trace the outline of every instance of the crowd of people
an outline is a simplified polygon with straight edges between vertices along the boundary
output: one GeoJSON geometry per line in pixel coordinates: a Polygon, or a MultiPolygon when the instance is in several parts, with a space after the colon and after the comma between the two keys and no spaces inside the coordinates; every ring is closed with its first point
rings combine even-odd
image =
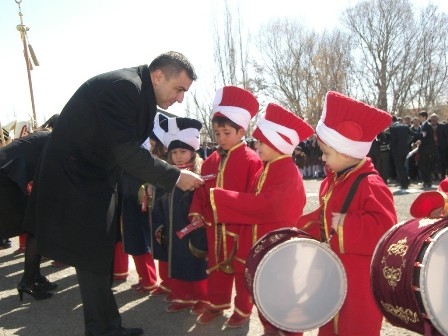
{"type": "MultiPolygon", "coordinates": [[[[261,114],[257,98],[250,91],[234,86],[225,86],[216,91],[210,118],[217,147],[199,144],[200,122],[191,118],[169,117],[157,112],[157,107],[164,109],[181,100],[197,77],[193,67],[185,56],[177,52],[167,52],[157,57],[148,65],[118,70],[96,76],[85,82],[70,99],[39,146],[35,148],[29,171],[16,180],[7,157],[11,144],[0,149],[0,184],[12,186],[23,204],[14,214],[9,207],[1,207],[2,214],[18,215],[12,226],[19,230],[1,235],[6,239],[26,231],[27,239],[23,280],[16,287],[22,301],[24,292],[36,299],[49,299],[57,286],[38,273],[41,255],[75,267],[83,306],[85,335],[142,335],[142,328],[124,328],[111,287],[113,279],[126,279],[129,254],[135,263],[139,281],[130,287],[139,295],[165,295],[167,314],[187,310],[197,316],[197,323],[205,325],[213,322],[233,305],[234,310],[225,323],[226,328],[238,328],[247,324],[256,301],[248,291],[245,260],[256,242],[266,234],[286,226],[304,230],[314,239],[327,244],[342,261],[348,280],[347,296],[338,314],[320,327],[319,335],[379,335],[383,318],[370,290],[369,265],[377,241],[397,220],[392,194],[376,160],[370,158],[372,145],[386,127],[395,128],[390,114],[336,92],[328,92],[320,120],[315,130],[308,123],[280,105],[269,103],[261,114]],[[319,209],[303,215],[306,199],[303,178],[321,178],[319,209]],[[244,137],[250,122],[259,112],[252,142],[245,142],[244,137]],[[25,187],[30,181],[33,187],[27,191],[25,187]]],[[[424,186],[428,187],[428,167],[423,164],[427,139],[442,138],[433,126],[423,121],[419,131],[408,130],[419,150],[419,170],[424,186]]],[[[302,335],[301,331],[287,331],[263,314],[262,306],[258,308],[265,335],[302,335]]],[[[33,142],[39,131],[23,138],[23,148],[33,142]]],[[[22,162],[26,154],[18,149],[15,161],[22,162]]],[[[394,138],[390,132],[390,148],[394,138]]]]}
{"type": "Polygon", "coordinates": [[[389,183],[396,182],[402,191],[409,188],[410,183],[420,184],[422,189],[430,189],[441,181],[447,176],[448,162],[448,125],[447,120],[441,121],[436,113],[429,114],[425,111],[421,111],[414,117],[407,116],[400,118],[394,116],[391,124],[376,137],[369,154],[383,180],[389,183]]]}

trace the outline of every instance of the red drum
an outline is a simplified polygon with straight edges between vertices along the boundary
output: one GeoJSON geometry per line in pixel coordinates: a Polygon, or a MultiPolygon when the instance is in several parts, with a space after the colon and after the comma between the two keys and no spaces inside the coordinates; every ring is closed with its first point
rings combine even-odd
{"type": "Polygon", "coordinates": [[[448,287],[447,283],[448,275],[448,219],[439,219],[420,218],[397,224],[384,234],[376,247],[371,266],[371,285],[375,299],[380,309],[389,322],[394,325],[427,335],[435,335],[439,333],[443,335],[448,335],[448,287]]]}
{"type": "Polygon", "coordinates": [[[340,260],[336,255],[327,245],[316,240],[303,231],[293,228],[282,228],[271,232],[263,236],[252,248],[246,260],[245,274],[247,286],[260,313],[272,324],[280,329],[291,332],[301,332],[317,328],[331,320],[341,307],[345,299],[347,286],[345,271],[340,260]]]}

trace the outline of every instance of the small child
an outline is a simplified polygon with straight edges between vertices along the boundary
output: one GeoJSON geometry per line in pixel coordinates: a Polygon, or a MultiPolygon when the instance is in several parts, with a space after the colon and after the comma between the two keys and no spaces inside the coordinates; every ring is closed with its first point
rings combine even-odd
{"type": "MultiPolygon", "coordinates": [[[[210,197],[215,219],[220,222],[233,223],[239,223],[240,229],[239,242],[236,258],[244,263],[251,249],[260,238],[270,231],[284,227],[294,227],[303,211],[306,201],[306,195],[301,174],[291,158],[293,150],[300,142],[311,136],[314,132],[313,128],[297,116],[278,105],[272,103],[267,106],[265,115],[259,118],[252,136],[258,140],[255,146],[264,164],[257,173],[249,192],[239,192],[216,188],[210,189],[210,197]]],[[[281,331],[270,323],[259,313],[266,334],[276,335],[280,332],[289,335],[295,334],[281,331]]]]}
{"type": "MultiPolygon", "coordinates": [[[[200,244],[202,249],[206,247],[206,237],[204,228],[200,228],[188,234],[188,236],[181,239],[176,233],[189,224],[188,215],[193,195],[192,191],[183,191],[175,186],[172,191],[168,191],[159,199],[153,210],[160,213],[154,215],[154,224],[157,229],[156,236],[168,254],[168,262],[167,266],[169,281],[171,288],[171,303],[167,306],[166,311],[171,313],[181,311],[206,304],[207,290],[207,264],[205,259],[197,258],[190,250],[191,241],[200,244]],[[163,221],[157,223],[158,218],[163,221]]],[[[163,143],[168,147],[167,162],[176,166],[181,169],[187,169],[196,173],[200,171],[202,160],[196,151],[199,147],[199,131],[202,125],[198,120],[187,118],[168,118],[168,131],[165,135],[163,143]]]]}
{"type": "Polygon", "coordinates": [[[239,233],[239,225],[216,221],[210,202],[209,189],[219,187],[234,191],[247,192],[256,172],[262,167],[262,162],[256,152],[246,146],[243,140],[250,121],[258,111],[259,103],[253,94],[246,90],[232,86],[227,86],[218,90],[215,96],[211,118],[214,134],[219,147],[203,163],[201,173],[203,177],[210,175],[217,178],[206,181],[204,186],[196,189],[190,211],[193,221],[204,221],[206,228],[208,247],[208,298],[210,303],[207,309],[193,309],[192,313],[199,315],[197,322],[201,324],[207,324],[223,315],[223,311],[231,307],[232,290],[234,281],[236,295],[234,301],[235,310],[226,322],[226,326],[235,328],[247,323],[251,314],[252,304],[250,296],[245,286],[244,269],[244,261],[234,257],[238,249],[239,233]]]}
{"type": "Polygon", "coordinates": [[[345,269],[347,280],[347,293],[345,301],[337,315],[318,330],[320,336],[333,335],[380,335],[383,317],[375,302],[370,285],[370,265],[375,247],[385,232],[397,222],[397,218],[392,193],[375,169],[370,159],[366,156],[375,137],[391,123],[391,115],[381,110],[350,98],[339,93],[331,91],[327,93],[324,108],[316,129],[319,145],[323,153],[322,160],[326,162],[327,177],[322,181],[319,192],[321,203],[317,210],[300,218],[298,228],[307,231],[317,239],[323,242],[328,242],[332,250],[339,256],[345,269]],[[341,213],[341,208],[352,186],[359,176],[363,176],[346,212],[341,213]]]}

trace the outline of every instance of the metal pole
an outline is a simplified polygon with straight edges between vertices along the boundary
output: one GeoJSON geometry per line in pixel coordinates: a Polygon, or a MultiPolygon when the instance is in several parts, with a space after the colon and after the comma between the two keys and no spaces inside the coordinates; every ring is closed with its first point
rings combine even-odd
{"type": "Polygon", "coordinates": [[[14,0],[18,4],[19,10],[20,24],[16,28],[20,33],[23,44],[25,61],[26,63],[28,79],[30,94],[32,108],[33,118],[33,128],[36,129],[37,127],[37,120],[35,107],[33,91],[31,75],[31,62],[28,51],[27,42],[26,32],[30,29],[24,25],[23,20],[23,15],[21,11],[21,4],[22,0],[14,0]]]}

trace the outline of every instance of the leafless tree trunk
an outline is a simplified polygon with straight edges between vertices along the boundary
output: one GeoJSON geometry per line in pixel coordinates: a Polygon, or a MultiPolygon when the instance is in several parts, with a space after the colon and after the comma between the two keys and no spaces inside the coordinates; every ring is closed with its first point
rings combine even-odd
{"type": "Polygon", "coordinates": [[[307,31],[300,23],[286,19],[280,19],[268,23],[260,28],[256,41],[258,58],[256,68],[258,72],[257,82],[266,96],[270,97],[312,124],[316,124],[320,116],[325,95],[328,90],[346,91],[349,83],[346,77],[350,63],[350,51],[348,39],[340,32],[319,34],[307,31]]]}
{"type": "Polygon", "coordinates": [[[446,81],[447,33],[446,15],[438,13],[437,8],[430,6],[423,10],[420,16],[420,21],[415,19],[411,4],[408,0],[366,0],[346,10],[343,17],[344,24],[352,34],[356,64],[353,73],[356,79],[358,91],[361,99],[384,110],[389,110],[400,115],[411,106],[426,107],[434,103],[446,81]]]}

